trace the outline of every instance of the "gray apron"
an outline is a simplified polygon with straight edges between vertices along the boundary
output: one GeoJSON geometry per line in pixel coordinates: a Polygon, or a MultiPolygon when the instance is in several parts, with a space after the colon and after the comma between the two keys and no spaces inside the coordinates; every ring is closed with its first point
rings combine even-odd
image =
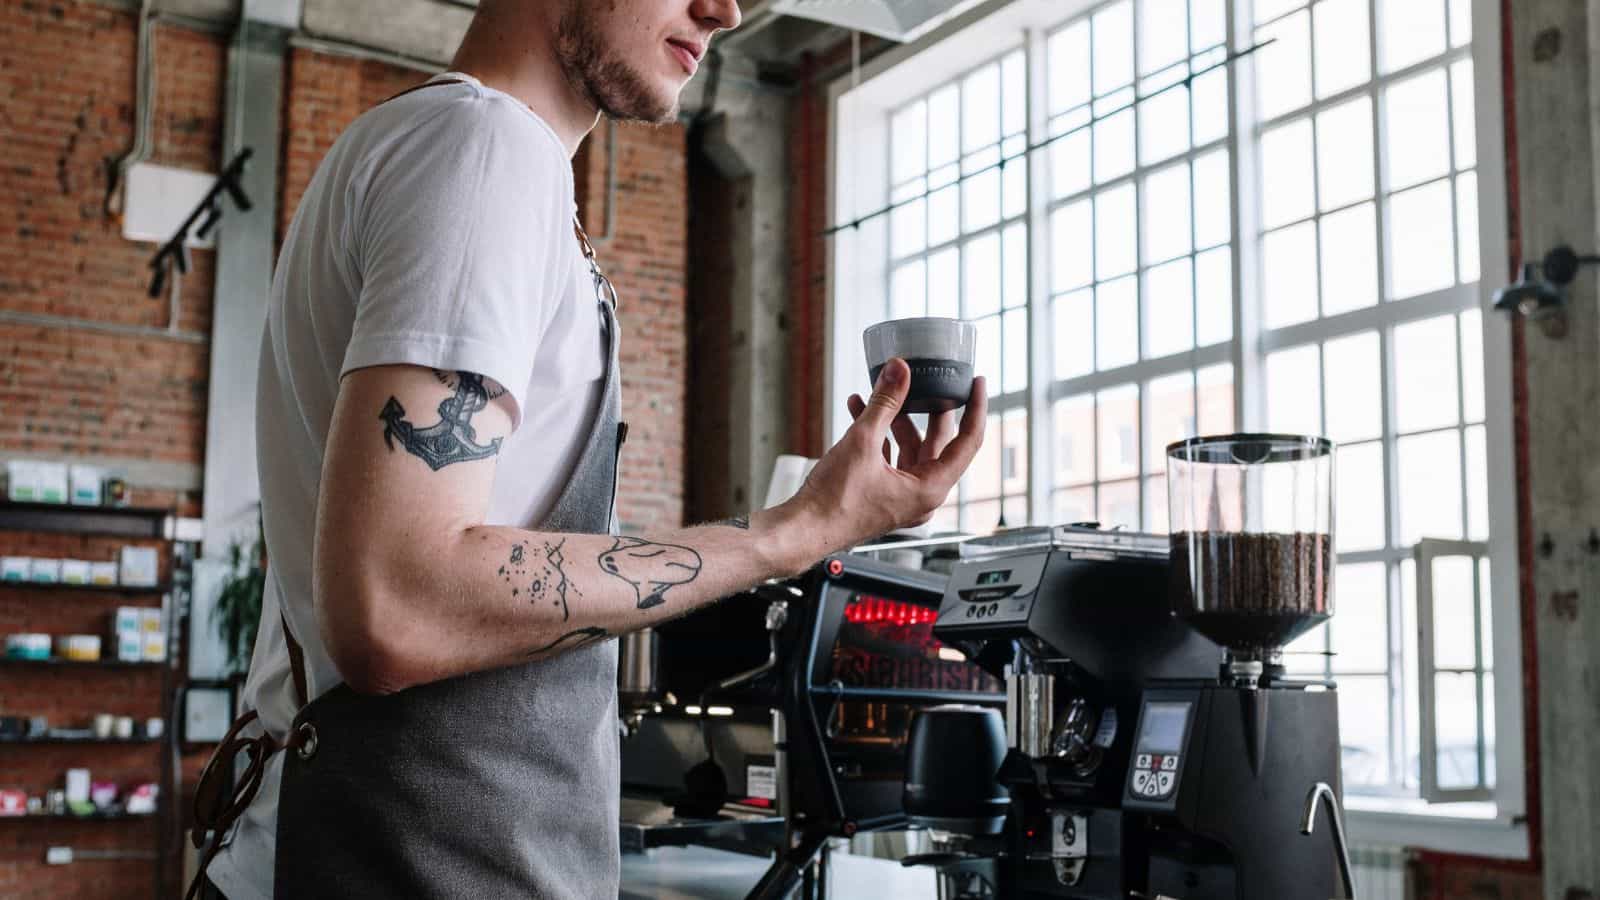
{"type": "MultiPolygon", "coordinates": [[[[391,898],[615,898],[619,882],[619,759],[616,687],[617,643],[608,640],[541,661],[476,673],[383,696],[361,695],[342,684],[307,704],[296,717],[283,766],[276,830],[275,897],[284,900],[391,898]]],[[[620,422],[619,337],[614,305],[600,300],[608,358],[601,404],[581,458],[551,512],[535,528],[552,532],[612,533],[618,461],[626,426],[620,422]]]]}

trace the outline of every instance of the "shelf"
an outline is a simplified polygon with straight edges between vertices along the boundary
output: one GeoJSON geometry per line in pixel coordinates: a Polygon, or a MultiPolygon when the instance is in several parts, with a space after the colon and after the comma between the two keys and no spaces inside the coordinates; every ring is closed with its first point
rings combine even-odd
{"type": "Polygon", "coordinates": [[[69,813],[57,814],[33,814],[18,816],[0,816],[0,823],[33,821],[72,822],[101,821],[153,821],[157,818],[154,813],[148,814],[106,813],[97,812],[92,814],[80,816],[69,813]]]}
{"type": "Polygon", "coordinates": [[[0,589],[26,591],[36,591],[50,593],[95,593],[105,595],[146,596],[159,596],[171,590],[170,581],[148,586],[48,583],[25,581],[0,581],[0,589]]]}
{"type": "Polygon", "coordinates": [[[0,502],[0,530],[48,532],[150,539],[163,539],[166,535],[166,521],[173,513],[167,508],[140,507],[76,506],[67,504],[0,502]]]}
{"type": "Polygon", "coordinates": [[[32,738],[0,739],[0,747],[18,745],[62,745],[119,744],[123,745],[134,744],[151,744],[160,742],[162,738],[139,737],[119,738],[115,737],[107,738],[72,738],[54,737],[32,738]]]}
{"type": "Polygon", "coordinates": [[[90,661],[82,661],[54,658],[42,660],[0,657],[0,665],[70,668],[76,667],[118,669],[143,668],[158,668],[165,665],[165,661],[128,661],[105,659],[90,661]]]}

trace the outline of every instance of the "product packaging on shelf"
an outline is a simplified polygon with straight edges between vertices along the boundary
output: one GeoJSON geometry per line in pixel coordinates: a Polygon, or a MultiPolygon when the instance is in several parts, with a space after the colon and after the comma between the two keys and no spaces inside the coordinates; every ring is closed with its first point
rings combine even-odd
{"type": "Polygon", "coordinates": [[[40,491],[37,463],[31,460],[11,459],[6,463],[7,489],[7,497],[11,502],[38,502],[40,491]]]}
{"type": "Polygon", "coordinates": [[[39,502],[65,504],[68,499],[69,470],[67,464],[58,462],[36,462],[35,467],[35,475],[39,502]]]}
{"type": "Polygon", "coordinates": [[[61,584],[85,585],[90,583],[90,563],[84,560],[70,559],[63,559],[61,563],[61,584]]]}
{"type": "Polygon", "coordinates": [[[118,564],[114,561],[109,562],[90,562],[90,583],[97,585],[116,585],[118,581],[118,564]]]}
{"type": "Polygon", "coordinates": [[[52,584],[59,583],[61,579],[61,566],[62,560],[50,558],[32,558],[30,568],[30,580],[36,583],[43,583],[52,584]]]}
{"type": "Polygon", "coordinates": [[[119,607],[113,616],[111,635],[117,660],[127,662],[141,661],[144,657],[143,626],[143,610],[132,607],[119,607]]]}
{"type": "Polygon", "coordinates": [[[0,559],[0,581],[14,582],[30,580],[32,558],[21,556],[7,556],[0,559]]]}
{"type": "Polygon", "coordinates": [[[77,464],[73,464],[69,470],[70,500],[71,504],[97,506],[101,504],[103,472],[99,467],[77,464]]]}
{"type": "Polygon", "coordinates": [[[120,555],[120,584],[127,586],[154,586],[158,583],[159,571],[159,557],[156,549],[151,547],[123,546],[120,555]]]}

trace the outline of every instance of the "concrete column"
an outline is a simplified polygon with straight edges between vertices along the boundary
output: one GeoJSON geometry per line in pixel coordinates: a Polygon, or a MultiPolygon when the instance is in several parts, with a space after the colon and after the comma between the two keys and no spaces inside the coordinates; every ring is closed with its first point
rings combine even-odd
{"type": "MultiPolygon", "coordinates": [[[[1600,754],[1594,746],[1600,731],[1600,554],[1589,548],[1590,535],[1600,524],[1600,323],[1600,300],[1595,271],[1587,270],[1570,287],[1566,335],[1557,337],[1530,323],[1526,330],[1531,520],[1534,540],[1535,629],[1537,654],[1544,897],[1555,900],[1600,896],[1600,754]]],[[[1600,21],[1595,4],[1562,0],[1519,0],[1508,5],[1511,29],[1522,255],[1535,260],[1556,244],[1567,243],[1583,254],[1596,251],[1600,180],[1600,118],[1595,114],[1600,85],[1591,60],[1600,43],[1600,21]]],[[[1519,735],[1499,735],[1498,740],[1516,740],[1519,735]]]]}

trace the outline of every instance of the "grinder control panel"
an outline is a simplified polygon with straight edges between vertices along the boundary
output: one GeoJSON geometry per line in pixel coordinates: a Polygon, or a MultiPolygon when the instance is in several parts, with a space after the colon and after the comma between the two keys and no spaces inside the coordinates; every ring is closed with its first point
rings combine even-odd
{"type": "Polygon", "coordinates": [[[1154,808],[1172,809],[1186,758],[1187,739],[1194,706],[1193,701],[1186,699],[1159,699],[1147,697],[1141,710],[1126,787],[1127,799],[1154,808]]]}

